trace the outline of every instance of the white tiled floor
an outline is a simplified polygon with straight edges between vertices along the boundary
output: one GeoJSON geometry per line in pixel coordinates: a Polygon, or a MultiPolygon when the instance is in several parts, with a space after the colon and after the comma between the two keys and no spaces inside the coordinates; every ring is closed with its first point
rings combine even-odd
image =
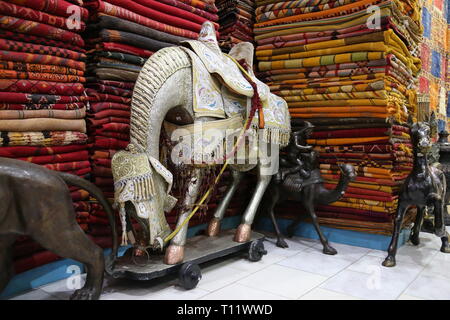
{"type": "MultiPolygon", "coordinates": [[[[102,296],[104,300],[118,299],[145,300],[178,299],[226,300],[255,299],[267,300],[288,299],[321,299],[326,300],[363,299],[450,299],[450,256],[439,252],[440,239],[430,234],[421,233],[421,245],[417,247],[407,244],[398,250],[396,268],[383,268],[381,264],[387,252],[339,244],[332,244],[339,253],[334,256],[323,255],[320,243],[315,240],[296,238],[288,240],[289,249],[276,248],[274,239],[268,238],[265,244],[268,253],[260,262],[250,262],[243,257],[235,256],[202,266],[202,279],[194,290],[187,291],[178,286],[175,278],[163,278],[146,282],[106,279],[102,296]]],[[[67,289],[67,280],[62,280],[16,297],[13,299],[68,299],[73,290],[67,289]]]]}

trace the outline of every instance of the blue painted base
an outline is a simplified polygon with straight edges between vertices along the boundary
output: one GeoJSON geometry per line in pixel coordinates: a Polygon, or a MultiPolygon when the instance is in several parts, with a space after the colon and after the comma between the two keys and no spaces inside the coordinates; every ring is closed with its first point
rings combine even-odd
{"type": "MultiPolygon", "coordinates": [[[[323,226],[320,228],[329,241],[333,242],[362,247],[386,251],[391,240],[391,236],[382,235],[359,232],[355,231],[338,229],[323,226]]],[[[319,239],[319,238],[312,224],[305,222],[300,223],[295,231],[295,236],[313,239],[319,239]]],[[[274,232],[273,226],[271,220],[268,218],[261,218],[255,226],[256,229],[274,232]]],[[[409,238],[411,229],[404,229],[400,234],[398,242],[399,247],[405,244],[409,238]]],[[[291,224],[292,220],[286,219],[277,219],[281,231],[285,234],[287,226],[291,224]]]]}
{"type": "MultiPolygon", "coordinates": [[[[84,272],[84,265],[76,261],[69,259],[62,259],[24,272],[13,277],[6,288],[0,295],[0,299],[3,299],[14,296],[38,287],[70,277],[72,274],[68,268],[75,265],[79,267],[82,273],[84,272]]],[[[240,216],[234,216],[223,219],[222,228],[223,230],[236,228],[240,222],[241,218],[240,216]]],[[[188,231],[188,237],[194,236],[200,231],[206,229],[207,225],[203,224],[190,228],[188,231]]],[[[121,257],[128,247],[121,247],[119,251],[121,257]]],[[[105,255],[109,254],[111,249],[105,250],[105,255]]]]}

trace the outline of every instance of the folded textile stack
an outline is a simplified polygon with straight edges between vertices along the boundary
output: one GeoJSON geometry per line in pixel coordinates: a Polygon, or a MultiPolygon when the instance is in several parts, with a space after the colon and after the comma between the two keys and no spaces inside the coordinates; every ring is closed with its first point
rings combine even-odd
{"type": "Polygon", "coordinates": [[[357,177],[340,201],[316,208],[321,223],[334,227],[378,233],[390,233],[392,229],[392,217],[396,209],[399,189],[413,166],[412,147],[406,122],[409,116],[417,117],[417,97],[415,91],[422,62],[418,56],[422,32],[420,7],[417,0],[402,0],[382,1],[378,0],[340,1],[321,0],[316,2],[300,1],[257,0],[255,32],[257,44],[256,54],[260,73],[259,77],[269,85],[273,93],[282,96],[288,103],[292,119],[293,130],[299,129],[305,120],[312,122],[316,127],[308,143],[314,146],[319,155],[320,170],[328,188],[333,188],[338,184],[340,173],[339,164],[348,163],[354,165],[357,177]]]}
{"type": "Polygon", "coordinates": [[[218,10],[220,27],[219,31],[220,35],[219,43],[222,50],[227,52],[236,44],[242,42],[253,42],[253,27],[255,15],[255,0],[218,0],[216,3],[218,10]]]}
{"type": "MultiPolygon", "coordinates": [[[[71,173],[88,179],[91,170],[87,142],[85,117],[87,101],[84,91],[85,54],[84,41],[80,35],[85,28],[88,15],[87,10],[71,2],[47,0],[42,1],[22,0],[11,0],[7,2],[0,0],[0,129],[0,156],[22,160],[41,165],[49,169],[71,173]],[[82,21],[70,18],[75,11],[82,21]]],[[[22,271],[58,259],[57,256],[45,250],[29,239],[21,239],[16,245],[16,271],[22,271]]],[[[71,187],[70,191],[73,199],[78,221],[83,230],[88,230],[86,221],[89,216],[88,204],[89,194],[85,191],[71,187]]]]}

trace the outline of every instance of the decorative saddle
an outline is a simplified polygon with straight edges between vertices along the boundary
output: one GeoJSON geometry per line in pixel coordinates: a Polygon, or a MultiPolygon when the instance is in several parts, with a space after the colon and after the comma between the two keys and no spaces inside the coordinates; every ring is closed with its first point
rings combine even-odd
{"type": "MultiPolygon", "coordinates": [[[[205,22],[200,33],[199,39],[186,41],[181,43],[191,58],[193,66],[193,105],[196,118],[206,116],[222,119],[240,115],[247,117],[251,107],[251,99],[254,94],[253,87],[243,74],[236,63],[236,60],[244,60],[248,66],[253,67],[254,46],[247,42],[240,43],[233,48],[228,55],[222,53],[219,47],[213,23],[205,22]]],[[[289,143],[290,133],[290,117],[287,104],[285,100],[271,93],[269,87],[256,78],[251,67],[247,72],[257,87],[259,97],[263,105],[264,125],[262,137],[267,142],[285,146],[289,143]]],[[[253,128],[258,128],[259,115],[255,114],[252,123],[253,128]]]]}

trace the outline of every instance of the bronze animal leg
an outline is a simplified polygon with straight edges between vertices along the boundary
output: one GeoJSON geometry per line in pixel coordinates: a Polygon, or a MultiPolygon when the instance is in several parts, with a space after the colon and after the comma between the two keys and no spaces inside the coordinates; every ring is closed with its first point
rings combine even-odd
{"type": "Polygon", "coordinates": [[[274,214],[274,208],[280,198],[280,192],[279,188],[275,185],[272,185],[267,191],[269,196],[267,197],[268,201],[263,204],[267,207],[262,209],[264,209],[268,212],[272,221],[275,231],[277,235],[277,240],[276,245],[281,248],[287,248],[289,247],[284,238],[283,235],[280,230],[274,214]]]}
{"type": "Polygon", "coordinates": [[[314,208],[314,191],[315,189],[313,185],[305,188],[303,193],[304,197],[302,200],[303,206],[304,204],[305,209],[310,216],[312,220],[313,225],[316,231],[323,246],[323,254],[333,255],[337,254],[337,250],[330,246],[327,239],[322,232],[318,223],[314,208]]]}
{"type": "Polygon", "coordinates": [[[30,236],[44,247],[49,250],[60,256],[78,261],[86,265],[87,271],[87,278],[84,287],[74,292],[70,299],[83,300],[95,300],[99,298],[101,293],[105,266],[103,250],[91,241],[79,226],[74,218],[75,214],[69,195],[65,201],[53,202],[54,213],[65,218],[53,219],[46,219],[39,225],[35,225],[30,232],[30,236]]]}
{"type": "Polygon", "coordinates": [[[448,242],[449,235],[446,230],[445,226],[444,217],[444,202],[440,200],[436,201],[435,201],[434,207],[435,225],[435,234],[440,237],[441,237],[442,245],[440,249],[441,252],[446,253],[450,253],[450,249],[449,240],[448,242]]]}
{"type": "Polygon", "coordinates": [[[220,224],[229,205],[231,200],[237,189],[245,173],[232,169],[231,171],[232,177],[232,181],[227,190],[224,197],[219,204],[215,212],[213,217],[208,224],[207,235],[211,237],[216,236],[220,231],[220,224]]]}
{"type": "Polygon", "coordinates": [[[244,212],[242,221],[237,230],[234,239],[235,242],[245,242],[249,240],[251,236],[251,226],[258,208],[261,200],[272,177],[271,175],[265,175],[260,171],[264,171],[259,164],[257,169],[259,170],[257,186],[249,204],[244,212]]]}
{"type": "Polygon", "coordinates": [[[383,261],[382,265],[386,267],[394,267],[396,264],[395,256],[397,251],[398,241],[401,226],[403,222],[404,216],[409,206],[407,202],[401,201],[398,206],[396,216],[394,222],[394,229],[392,237],[391,242],[388,249],[388,255],[384,261],[383,261]]]}
{"type": "MultiPolygon", "coordinates": [[[[187,189],[186,195],[184,199],[183,206],[185,209],[180,215],[177,222],[177,228],[180,227],[192,211],[195,204],[199,195],[199,191],[202,183],[202,173],[201,169],[193,169],[193,173],[190,179],[189,186],[187,189]]],[[[187,222],[179,231],[176,236],[172,239],[171,243],[167,248],[164,259],[164,263],[170,265],[177,264],[182,262],[184,258],[184,246],[186,242],[188,226],[187,222]]]]}
{"type": "Polygon", "coordinates": [[[12,246],[16,238],[15,236],[11,235],[1,235],[0,238],[0,292],[2,292],[5,288],[9,282],[13,274],[12,248],[12,246]]]}
{"type": "Polygon", "coordinates": [[[412,244],[416,246],[420,244],[419,234],[421,229],[426,208],[426,206],[420,206],[422,207],[418,207],[418,210],[415,222],[410,236],[410,240],[412,244]]]}

